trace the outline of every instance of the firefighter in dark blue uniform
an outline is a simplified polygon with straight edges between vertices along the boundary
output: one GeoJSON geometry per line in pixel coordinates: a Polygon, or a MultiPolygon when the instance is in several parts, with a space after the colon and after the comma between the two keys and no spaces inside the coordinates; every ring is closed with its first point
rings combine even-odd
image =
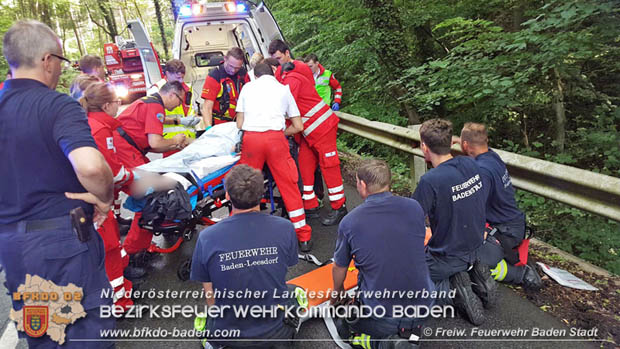
{"type": "Polygon", "coordinates": [[[493,237],[500,242],[500,247],[492,243],[486,244],[480,255],[480,259],[491,267],[491,272],[495,280],[522,285],[527,288],[536,290],[542,287],[542,281],[535,269],[528,265],[516,266],[519,261],[519,255],[517,248],[525,237],[525,215],[518,209],[515,197],[515,193],[510,176],[505,164],[498,154],[488,148],[488,139],[486,127],[481,123],[465,123],[461,133],[460,141],[463,151],[475,160],[479,166],[482,179],[487,188],[486,211],[486,221],[498,231],[493,237]]]}
{"type": "MultiPolygon", "coordinates": [[[[78,103],[69,96],[54,91],[59,79],[64,61],[58,38],[48,26],[36,21],[19,21],[4,34],[3,50],[14,76],[0,92],[0,157],[5,165],[0,168],[0,263],[6,274],[6,286],[12,295],[29,276],[36,275],[61,287],[73,284],[82,290],[81,304],[87,314],[66,327],[63,347],[96,348],[113,346],[113,342],[71,341],[77,339],[99,339],[101,330],[114,328],[114,318],[100,318],[99,306],[112,304],[112,299],[101,296],[103,291],[111,291],[111,286],[105,272],[103,243],[92,222],[100,223],[109,210],[113,199],[113,179],[111,171],[94,143],[84,111],[78,103]],[[26,49],[22,42],[37,42],[36,47],[26,49]]],[[[60,344],[48,335],[33,338],[20,331],[33,324],[29,321],[18,333],[26,337],[30,347],[55,347],[60,344]]],[[[28,302],[13,299],[13,309],[19,313],[28,302]]],[[[53,313],[41,318],[41,325],[51,320],[53,313]]],[[[48,303],[41,301],[36,303],[52,309],[52,299],[48,303]]]]}

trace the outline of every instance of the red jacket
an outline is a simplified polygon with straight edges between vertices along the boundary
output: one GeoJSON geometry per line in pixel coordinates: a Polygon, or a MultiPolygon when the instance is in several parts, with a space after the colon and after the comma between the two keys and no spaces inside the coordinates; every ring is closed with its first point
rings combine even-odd
{"type": "Polygon", "coordinates": [[[283,74],[280,66],[276,72],[276,78],[283,84],[288,85],[296,102],[301,115],[304,126],[303,134],[307,142],[312,145],[320,141],[323,136],[338,125],[339,119],[333,112],[328,104],[326,104],[318,94],[315,87],[313,74],[309,67],[304,63],[296,60],[294,69],[283,74]]]}
{"type": "Polygon", "coordinates": [[[148,158],[141,154],[147,152],[150,147],[148,141],[148,134],[163,135],[163,125],[165,118],[165,110],[162,99],[159,94],[154,94],[156,95],[144,97],[134,102],[117,117],[123,129],[137,145],[139,150],[134,147],[116,132],[114,132],[114,142],[117,149],[118,156],[122,163],[133,168],[149,162],[148,158]]]}
{"type": "Polygon", "coordinates": [[[213,121],[214,125],[229,121],[235,118],[237,101],[240,92],[244,84],[250,81],[248,74],[244,68],[240,70],[232,77],[226,72],[222,63],[217,69],[211,70],[206,78],[201,95],[206,100],[210,100],[214,102],[212,113],[215,118],[213,121]]]}
{"type": "MultiPolygon", "coordinates": [[[[329,86],[334,90],[334,98],[333,102],[336,103],[341,103],[342,95],[342,88],[340,84],[335,77],[335,75],[332,71],[332,73],[330,76],[329,82],[329,86]]],[[[318,75],[320,76],[324,73],[325,69],[319,62],[318,67],[319,65],[319,71],[318,75]]]]}
{"type": "Polygon", "coordinates": [[[118,158],[117,155],[113,137],[114,131],[122,124],[105,112],[88,112],[88,122],[90,126],[92,135],[96,143],[99,150],[102,154],[113,172],[115,189],[118,190],[122,187],[128,187],[134,181],[134,175],[131,169],[125,167],[118,158]]]}

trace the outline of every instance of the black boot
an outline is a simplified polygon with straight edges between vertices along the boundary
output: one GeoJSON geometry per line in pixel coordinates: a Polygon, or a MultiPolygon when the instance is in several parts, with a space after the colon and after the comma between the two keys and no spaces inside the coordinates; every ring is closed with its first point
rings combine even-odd
{"type": "Polygon", "coordinates": [[[119,224],[119,228],[120,236],[125,236],[128,234],[128,230],[129,232],[131,226],[129,225],[123,225],[119,224]]]}
{"type": "Polygon", "coordinates": [[[119,216],[116,217],[117,221],[119,225],[124,225],[131,226],[133,219],[128,219],[124,218],[119,215],[119,216]]]}
{"type": "Polygon", "coordinates": [[[306,209],[305,212],[305,217],[309,219],[312,218],[320,218],[320,206],[315,207],[317,208],[310,209],[306,209]]]}
{"type": "Polygon", "coordinates": [[[492,277],[488,266],[478,261],[477,261],[469,272],[472,285],[472,289],[477,296],[481,299],[484,307],[488,309],[493,307],[496,305],[497,301],[498,286],[496,282],[492,277]]]}
{"type": "Polygon", "coordinates": [[[309,252],[312,248],[312,241],[310,240],[307,241],[299,242],[299,247],[301,252],[309,252]]]}
{"type": "Polygon", "coordinates": [[[456,289],[456,293],[454,303],[457,309],[463,313],[472,324],[476,325],[480,325],[486,320],[483,311],[483,306],[481,301],[472,290],[470,278],[468,272],[462,271],[450,277],[450,283],[452,288],[456,289]]]}
{"type": "Polygon", "coordinates": [[[524,288],[535,291],[542,288],[542,280],[536,270],[527,263],[524,267],[524,273],[522,279],[522,283],[524,288]]]}
{"type": "Polygon", "coordinates": [[[348,212],[348,211],[345,205],[342,206],[342,207],[337,210],[331,210],[327,216],[321,221],[322,225],[327,226],[337,225],[348,212]]]}
{"type": "Polygon", "coordinates": [[[129,265],[125,268],[124,273],[124,277],[132,281],[143,278],[146,274],[146,270],[143,268],[129,265]]]}

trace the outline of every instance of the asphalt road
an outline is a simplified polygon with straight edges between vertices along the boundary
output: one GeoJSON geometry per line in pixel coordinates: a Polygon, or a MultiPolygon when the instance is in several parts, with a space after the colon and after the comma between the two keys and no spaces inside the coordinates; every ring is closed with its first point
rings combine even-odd
{"type": "MultiPolygon", "coordinates": [[[[500,300],[496,308],[486,311],[487,321],[477,329],[457,315],[453,318],[430,319],[425,325],[423,340],[423,348],[561,348],[593,348],[598,347],[597,343],[583,341],[583,337],[571,336],[571,329],[561,321],[546,313],[508,288],[500,286],[500,300]],[[508,338],[500,333],[471,333],[482,330],[514,330],[518,332],[508,338]],[[557,330],[552,337],[533,336],[533,331],[557,330]],[[450,332],[458,330],[464,332],[450,332]]],[[[189,281],[182,282],[177,277],[176,268],[192,254],[196,239],[194,238],[173,254],[159,255],[152,261],[148,276],[144,283],[140,286],[140,290],[200,290],[202,285],[189,281]]],[[[151,318],[146,314],[143,318],[118,320],[117,328],[127,330],[133,333],[152,331],[158,329],[170,331],[189,329],[193,328],[193,318],[178,317],[173,319],[151,318]]],[[[314,319],[304,323],[298,335],[297,348],[337,348],[321,319],[314,319]]],[[[199,342],[194,339],[168,338],[164,339],[140,338],[117,340],[117,348],[200,348],[199,342]]],[[[335,243],[336,227],[322,227],[317,218],[309,221],[313,228],[314,247],[312,253],[322,261],[328,260],[332,255],[335,243]]],[[[8,319],[10,301],[8,296],[1,296],[0,301],[0,330],[3,334],[0,343],[0,348],[26,348],[24,340],[16,341],[14,327],[8,319]]],[[[203,305],[203,299],[143,299],[138,304],[155,305],[203,305]]],[[[315,265],[304,261],[300,262],[289,270],[288,279],[301,275],[314,269],[315,265]]],[[[360,204],[361,199],[352,186],[345,186],[349,210],[360,204]]],[[[155,241],[163,247],[168,243],[161,237],[156,237],[155,241]]],[[[406,268],[409,266],[394,266],[398,268],[406,268]]],[[[2,293],[6,293],[6,289],[2,286],[2,293]]]]}

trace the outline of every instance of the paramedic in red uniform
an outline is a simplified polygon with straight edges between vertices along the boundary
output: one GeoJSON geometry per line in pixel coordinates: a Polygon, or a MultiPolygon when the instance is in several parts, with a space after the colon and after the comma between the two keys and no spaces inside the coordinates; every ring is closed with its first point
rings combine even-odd
{"type": "Polygon", "coordinates": [[[302,251],[307,253],[311,248],[311,228],[306,222],[303,204],[297,183],[298,179],[297,167],[288,150],[287,136],[303,131],[303,126],[298,108],[288,87],[281,84],[274,78],[272,68],[264,63],[258,63],[254,69],[256,79],[248,84],[241,93],[238,101],[236,122],[239,128],[244,131],[240,164],[246,164],[262,171],[265,161],[273,175],[296,233],[302,251]],[[285,117],[291,121],[291,126],[285,129],[285,117]]]}
{"type": "Polygon", "coordinates": [[[321,221],[323,225],[336,225],[347,213],[345,202],[344,188],[340,168],[340,162],[336,146],[337,130],[339,119],[321,98],[316,91],[312,72],[306,64],[300,61],[293,61],[287,44],[280,40],[275,40],[270,43],[269,54],[274,58],[278,60],[281,65],[276,72],[276,78],[284,84],[289,86],[294,98],[301,113],[304,127],[303,136],[300,141],[299,156],[299,167],[303,183],[303,193],[304,207],[307,213],[316,215],[319,204],[313,189],[315,168],[319,165],[328,189],[328,194],[332,209],[328,216],[321,221]]]}
{"type": "MultiPolygon", "coordinates": [[[[170,139],[163,139],[163,123],[165,119],[165,110],[171,111],[180,105],[184,100],[185,91],[181,83],[175,81],[164,84],[159,92],[151,96],[144,97],[134,102],[124,111],[117,118],[121,125],[114,133],[114,144],[117,152],[117,156],[121,163],[130,168],[134,168],[149,162],[145,155],[148,152],[160,153],[183,148],[187,145],[186,135],[178,134],[170,139]]],[[[149,247],[152,237],[152,233],[139,227],[140,212],[136,212],[123,246],[128,254],[133,255],[149,247]]]]}
{"type": "MultiPolygon", "coordinates": [[[[114,130],[120,126],[119,122],[114,118],[117,114],[120,102],[113,89],[108,83],[97,82],[89,85],[84,91],[80,103],[88,114],[88,121],[92,135],[99,150],[112,170],[114,178],[115,197],[122,186],[126,188],[133,183],[134,175],[132,170],[123,166],[117,157],[113,139],[114,130]]],[[[104,240],[106,273],[114,289],[113,304],[126,310],[134,302],[125,295],[132,290],[132,282],[124,278],[124,272],[129,262],[129,257],[121,246],[119,228],[113,212],[109,210],[107,218],[97,230],[104,240]]],[[[144,274],[144,271],[130,266],[128,271],[133,275],[144,274]]]]}
{"type": "Polygon", "coordinates": [[[240,48],[236,47],[228,51],[224,59],[224,62],[210,72],[205,80],[201,96],[205,99],[201,111],[205,128],[225,122],[234,121],[236,113],[237,100],[243,85],[250,81],[247,72],[243,67],[244,61],[244,53],[240,48]]]}

